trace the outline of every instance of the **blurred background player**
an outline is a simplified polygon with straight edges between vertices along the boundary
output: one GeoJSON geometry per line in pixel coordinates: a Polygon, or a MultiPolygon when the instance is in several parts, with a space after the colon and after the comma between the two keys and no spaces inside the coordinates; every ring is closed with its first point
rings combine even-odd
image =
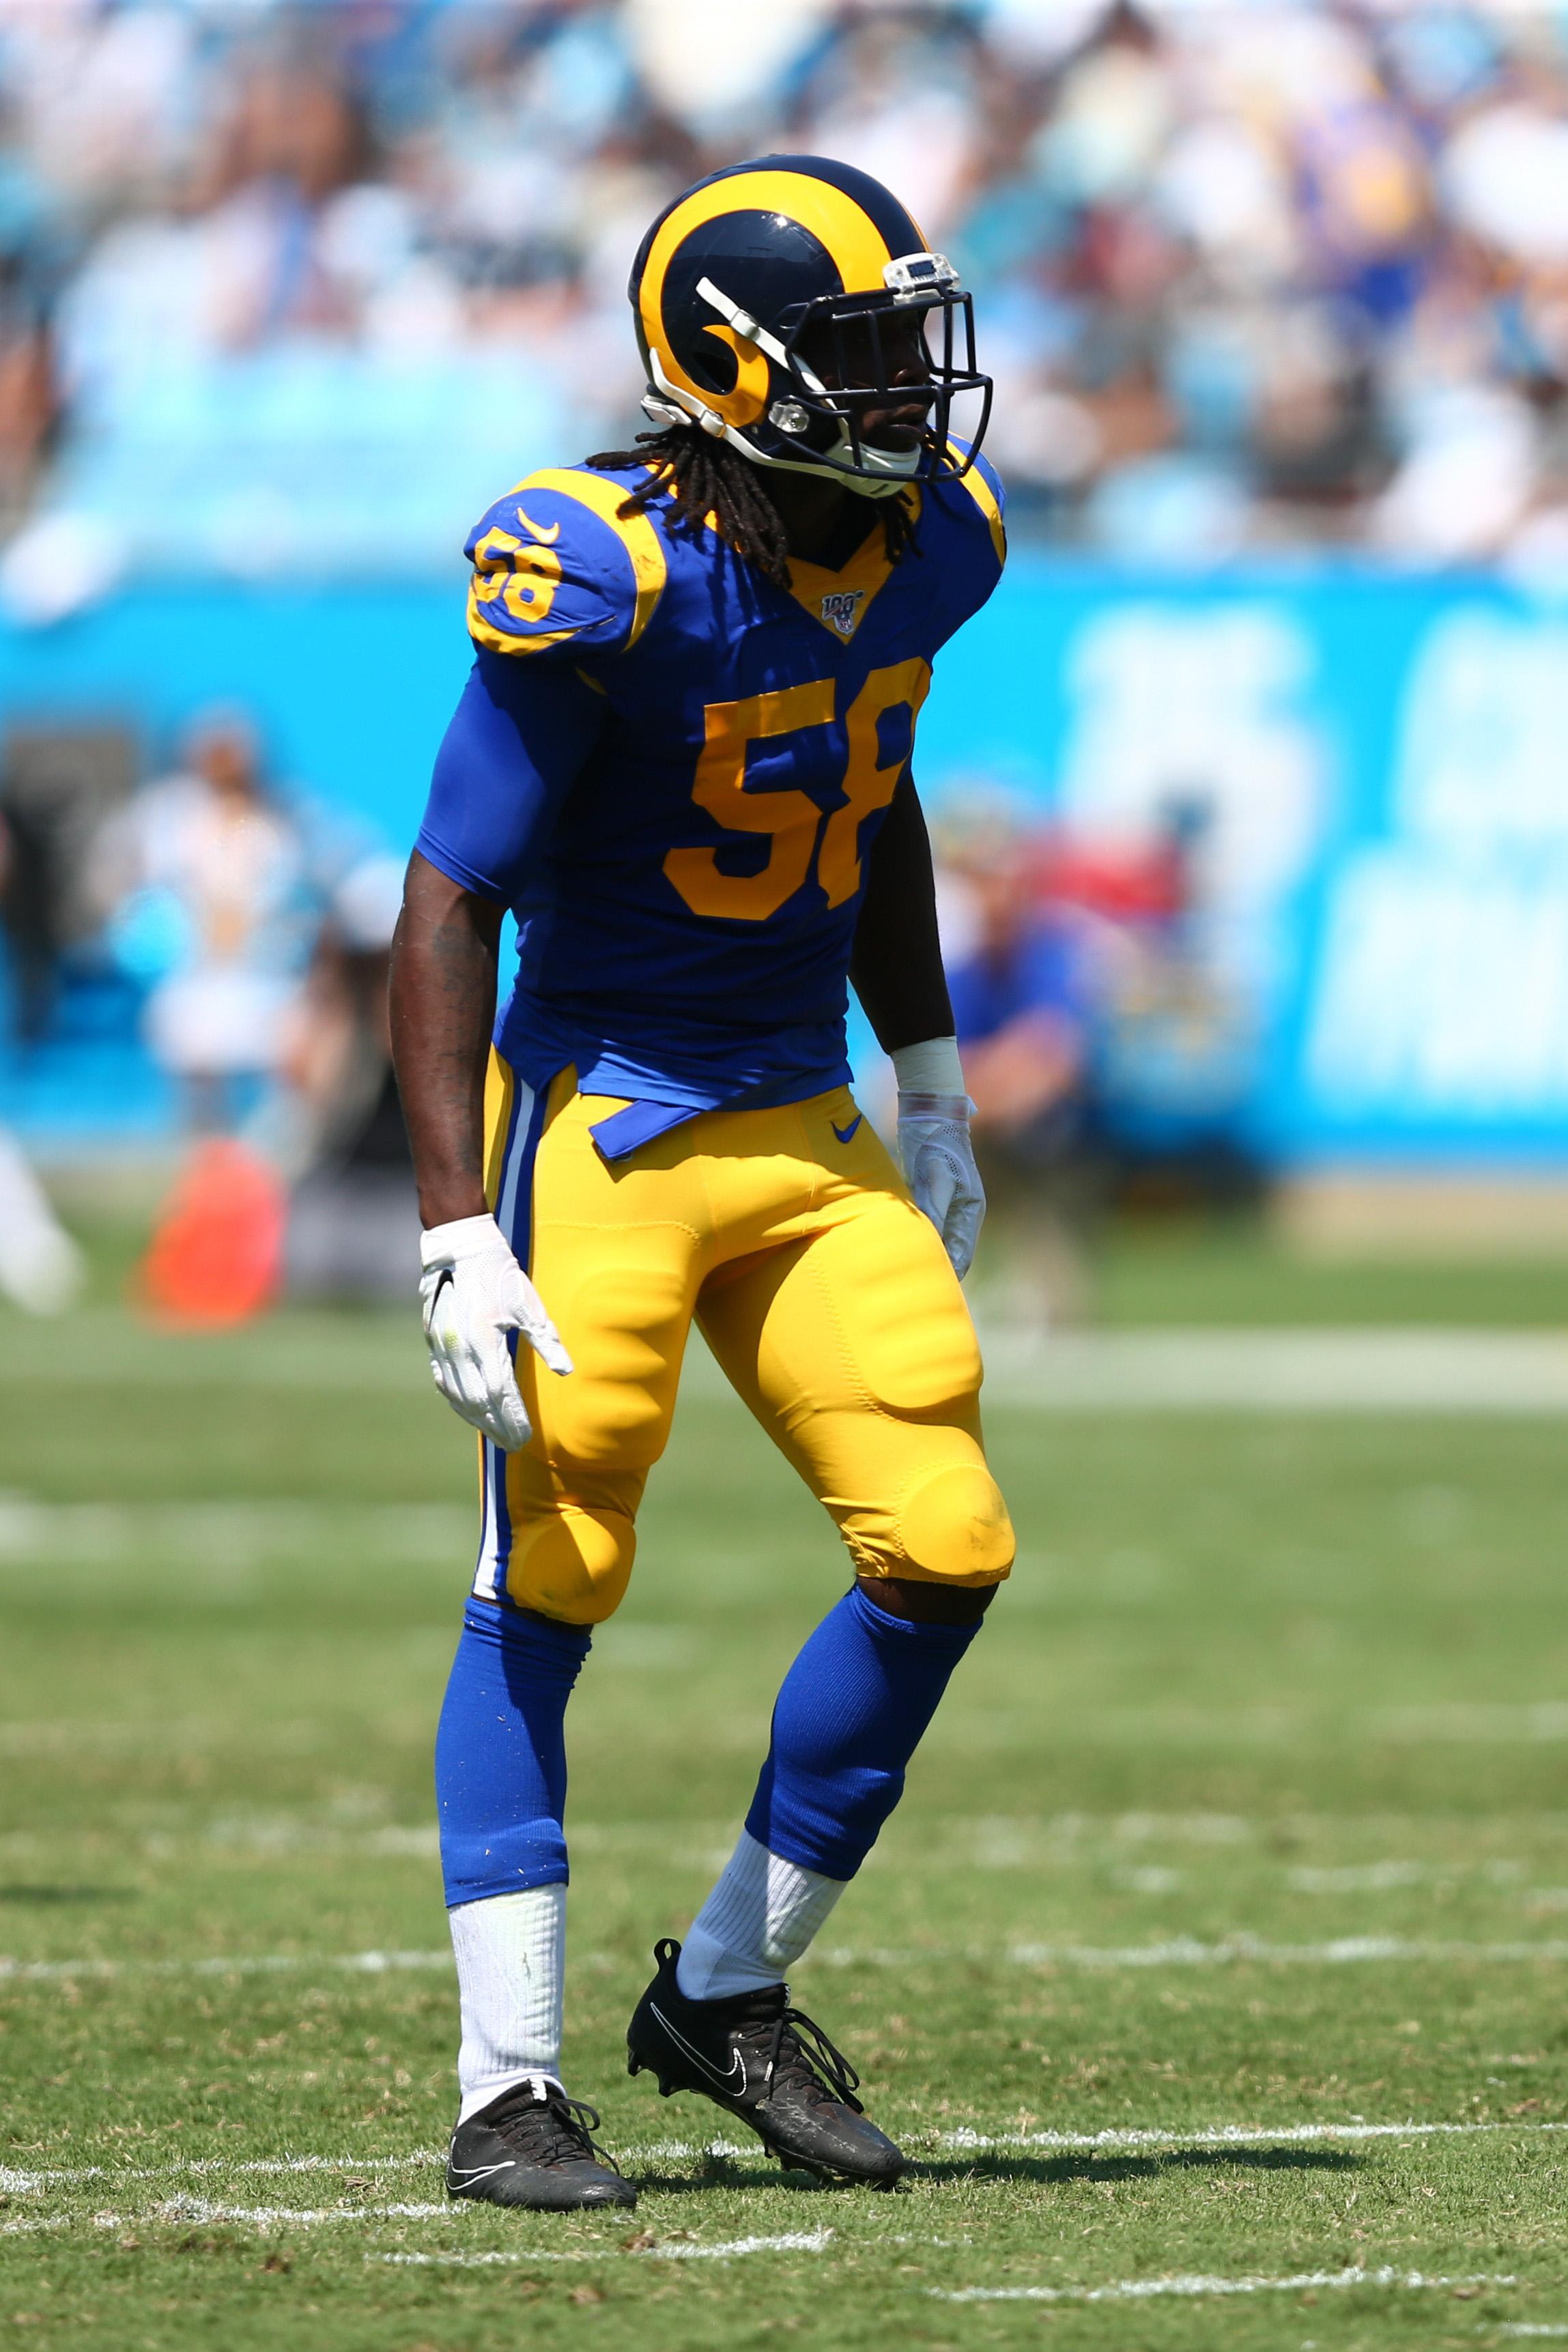
{"type": "Polygon", "coordinates": [[[110,955],[144,996],[143,1028],[155,1056],[178,1087],[193,1146],[159,1219],[141,1283],[145,1302],[177,1322],[241,1320],[281,1296],[376,1298],[402,1290],[418,1255],[412,1171],[392,1070],[384,1006],[388,957],[400,892],[400,870],[366,824],[265,780],[258,729],[245,711],[210,708],[188,724],[180,766],[136,793],[99,829],[89,864],[110,955]]]}
{"type": "Polygon", "coordinates": [[[182,1086],[190,1126],[197,1134],[232,1131],[254,1105],[282,1056],[287,1017],[298,995],[311,930],[304,842],[291,810],[264,784],[256,730],[241,712],[227,709],[204,711],[190,726],[180,767],[143,789],[106,831],[99,847],[99,889],[111,911],[111,937],[119,951],[155,977],[145,1010],[152,1053],[182,1086]]]}
{"type": "Polygon", "coordinates": [[[294,1299],[402,1300],[418,1261],[420,1223],[411,1154],[392,1063],[387,992],[391,949],[402,893],[402,868],[394,859],[372,853],[353,865],[331,894],[280,1065],[287,1094],[275,1132],[279,1157],[292,1175],[283,1282],[294,1299]]]}
{"type": "MultiPolygon", "coordinates": [[[[17,1139],[0,1125],[0,1291],[30,1313],[51,1314],[62,1311],[80,1295],[86,1273],[79,1249],[58,1220],[17,1139]]],[[[0,897],[5,895],[12,865],[11,834],[0,815],[0,897]]]]}
{"type": "Polygon", "coordinates": [[[1249,1050],[1249,1014],[1216,956],[1207,851],[1212,812],[1201,789],[1171,797],[1145,826],[1106,842],[1040,818],[1015,795],[979,777],[950,787],[936,830],[942,940],[991,1219],[990,1247],[974,1303],[985,1324],[1026,1339],[1094,1316],[1096,1255],[1117,1211],[1188,1211],[1239,1205],[1257,1197],[1258,1167],[1237,1135],[1238,1077],[1249,1050]]]}
{"type": "Polygon", "coordinates": [[[1104,1014],[1103,960],[1082,911],[1040,892],[1040,860],[1026,814],[1004,795],[982,787],[955,794],[956,815],[936,834],[944,952],[991,1227],[989,1256],[997,1274],[986,1291],[988,1311],[999,1324],[1040,1334],[1056,1321],[1077,1319],[1085,1304],[1082,1251],[1091,1216],[1091,1089],[1097,1038],[1104,1014]]]}
{"type": "Polygon", "coordinates": [[[635,2201],[560,2083],[566,1705],[592,1635],[625,1594],[643,1485],[665,1444],[693,1315],[732,1383],[839,1524],[856,1578],[789,1669],[745,1832],[684,1946],[666,1938],[627,2033],[631,2070],[717,2101],[788,2165],[887,2187],[904,2158],[862,2112],[853,2069],[789,2002],[786,1977],[856,1871],[902,1791],[905,1766],[1012,1559],[1012,1530],[979,1442],[979,1355],[961,1293],[983,1207],[937,936],[932,858],[909,762],[935,654],[994,589],[1005,557],[998,481],[955,432],[959,402],[983,432],[990,385],[977,371],[969,298],[889,191],[848,165],[785,154],[713,174],[664,210],[642,242],[630,284],[655,430],[634,449],[529,476],[489,510],[469,541],[476,667],[438,760],[393,954],[392,1031],[421,1194],[423,1316],[437,1385],[484,1436],[481,1555],[437,1738],[437,1798],[463,2023],[451,2194],[553,2209],[635,2201]],[[897,1071],[903,1181],[848,1090],[844,1020],[850,972],[897,1071]],[[501,911],[519,921],[519,974],[488,1056],[501,911]]]}

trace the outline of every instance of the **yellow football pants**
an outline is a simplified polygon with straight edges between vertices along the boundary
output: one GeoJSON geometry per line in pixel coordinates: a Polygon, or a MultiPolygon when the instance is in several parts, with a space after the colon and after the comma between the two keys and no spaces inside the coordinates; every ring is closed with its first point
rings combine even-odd
{"type": "Polygon", "coordinates": [[[940,1242],[845,1087],[784,1108],[703,1113],[612,1167],[600,1157],[588,1129],[621,1106],[576,1093],[574,1073],[562,1073],[543,1103],[494,1055],[487,1085],[487,1198],[559,1328],[576,1370],[558,1379],[520,1342],[516,1369],[535,1434],[511,1456],[481,1441],[484,1528],[475,1591],[578,1625],[606,1620],[623,1598],[633,1561],[635,1515],[648,1472],[667,1443],[685,1345],[694,1315],[731,1383],[837,1522],[857,1571],[985,1587],[1008,1575],[1015,1543],[1005,1504],[985,1462],[978,1415],[979,1356],[967,1305],[940,1242]]]}

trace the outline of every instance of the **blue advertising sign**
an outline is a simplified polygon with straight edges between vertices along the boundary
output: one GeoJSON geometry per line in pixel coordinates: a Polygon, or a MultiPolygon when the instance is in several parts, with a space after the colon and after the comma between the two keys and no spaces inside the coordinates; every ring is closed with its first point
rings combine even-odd
{"type": "MultiPolygon", "coordinates": [[[[1213,1036],[1195,1054],[1177,1013],[1136,1034],[1119,1076],[1129,1100],[1172,1118],[1224,1116],[1240,1139],[1279,1165],[1351,1159],[1523,1162],[1568,1158],[1568,609],[1483,576],[1438,578],[1323,568],[1140,576],[1019,555],[991,604],[942,655],[920,730],[920,782],[932,805],[999,789],[1085,841],[1137,840],[1176,804],[1205,812],[1194,946],[1213,1036]]],[[[153,755],[192,708],[214,698],[248,702],[265,726],[278,775],[374,820],[400,850],[413,836],[434,748],[467,660],[455,583],[408,582],[368,595],[317,589],[147,586],[45,630],[0,625],[0,721],[111,713],[138,722],[153,755]]],[[[0,1117],[20,1113],[0,1066],[0,1117]]]]}
{"type": "Polygon", "coordinates": [[[1204,887],[1208,968],[1251,1022],[1249,1069],[1235,1116],[1244,1135],[1274,1162],[1379,1159],[1526,1161],[1568,1157],[1568,609],[1483,577],[1445,580],[1346,571],[1171,580],[1049,568],[1018,564],[987,614],[945,653],[922,729],[923,784],[939,794],[979,775],[1004,781],[1092,836],[1149,826],[1163,804],[1197,800],[1211,814],[1204,887]]]}

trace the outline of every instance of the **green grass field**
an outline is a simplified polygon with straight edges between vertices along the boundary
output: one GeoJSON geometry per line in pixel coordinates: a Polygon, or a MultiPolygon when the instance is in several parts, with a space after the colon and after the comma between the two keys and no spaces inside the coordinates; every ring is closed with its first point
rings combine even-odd
{"type": "MultiPolygon", "coordinates": [[[[1563,1604],[1568,1431],[1552,1420],[990,1413],[992,1447],[1023,1538],[1020,1564],[915,1764],[906,1803],[796,1982],[915,2159],[906,2190],[877,2198],[786,2179],[703,2106],[626,2079],[620,2041],[655,1937],[686,1924],[749,1796],[773,1690],[798,1641],[845,1582],[830,1530],[738,1410],[699,1383],[649,1498],[632,1598],[598,1643],[572,1709],[570,2077],[643,2192],[634,2219],[555,2221],[443,2205],[436,2156],[450,2121],[455,2007],[431,1827],[428,1752],[471,1552],[469,1442],[429,1391],[414,1321],[290,1317],[232,1339],[155,1338],[102,1302],[54,1327],[0,1320],[0,2339],[54,2346],[486,2352],[522,2344],[741,2347],[779,2338],[831,2347],[1471,2347],[1568,2334],[1568,1627],[1563,1604]]],[[[1312,1314],[1299,1277],[1155,1249],[1107,1277],[1119,1320],[1312,1314]]],[[[1548,1289],[1517,1274],[1433,1283],[1385,1276],[1384,1313],[1540,1321],[1548,1289]]]]}

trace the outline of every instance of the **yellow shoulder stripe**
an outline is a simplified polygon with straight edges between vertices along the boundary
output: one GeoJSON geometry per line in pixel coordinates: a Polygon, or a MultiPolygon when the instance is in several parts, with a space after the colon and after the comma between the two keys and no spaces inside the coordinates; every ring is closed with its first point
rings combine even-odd
{"type": "MultiPolygon", "coordinates": [[[[998,563],[1005,565],[1007,551],[1006,533],[999,502],[976,461],[960,478],[960,487],[967,491],[987,520],[998,563]]],[[[948,446],[954,457],[961,459],[963,453],[949,441],[948,446]]]]}
{"type": "Polygon", "coordinates": [[[629,494],[625,486],[592,472],[566,468],[544,468],[523,478],[508,495],[512,496],[546,489],[575,499],[605,522],[622,541],[632,564],[635,584],[635,606],[625,651],[634,646],[652,618],[665,584],[668,568],[658,533],[646,513],[622,516],[618,510],[629,494]]]}
{"type": "Polygon", "coordinates": [[[577,626],[545,632],[540,630],[526,635],[499,629],[485,618],[479,607],[476,575],[469,589],[466,630],[473,640],[486,649],[511,656],[538,653],[568,642],[579,633],[577,626]]]}

